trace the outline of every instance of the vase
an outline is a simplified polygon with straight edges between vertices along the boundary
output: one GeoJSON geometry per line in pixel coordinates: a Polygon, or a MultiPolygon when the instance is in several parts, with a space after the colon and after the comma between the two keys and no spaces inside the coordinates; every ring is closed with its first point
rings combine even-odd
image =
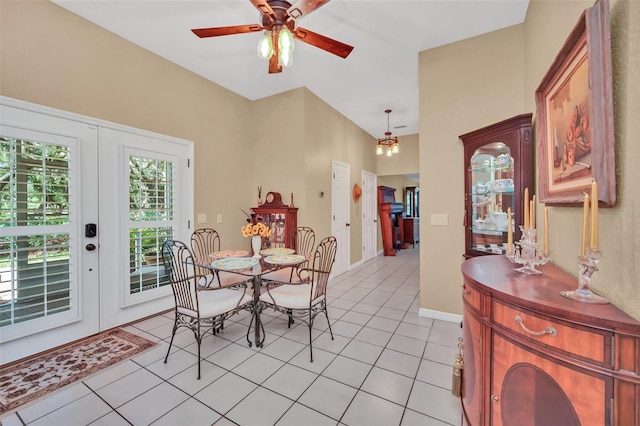
{"type": "Polygon", "coordinates": [[[259,258],[261,257],[260,253],[262,242],[262,237],[258,235],[256,235],[251,237],[251,245],[253,253],[253,257],[255,258],[259,258]]]}

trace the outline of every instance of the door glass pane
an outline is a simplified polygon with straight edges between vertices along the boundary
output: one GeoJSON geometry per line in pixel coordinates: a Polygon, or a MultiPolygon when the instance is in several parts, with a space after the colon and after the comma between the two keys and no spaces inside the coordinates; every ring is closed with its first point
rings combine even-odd
{"type": "Polygon", "coordinates": [[[70,244],[71,239],[69,206],[70,170],[69,164],[70,148],[66,146],[0,136],[0,226],[3,232],[0,238],[0,327],[51,315],[71,309],[70,244]]]}
{"type": "Polygon", "coordinates": [[[174,192],[175,183],[172,162],[132,155],[129,158],[129,270],[130,280],[129,293],[132,294],[154,289],[169,284],[162,262],[161,252],[162,244],[168,239],[172,239],[174,234],[173,220],[175,215],[174,192]]]}

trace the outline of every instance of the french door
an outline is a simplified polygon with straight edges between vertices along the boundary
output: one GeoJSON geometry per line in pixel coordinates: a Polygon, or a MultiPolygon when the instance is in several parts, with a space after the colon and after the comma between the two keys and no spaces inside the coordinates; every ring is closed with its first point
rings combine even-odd
{"type": "Polygon", "coordinates": [[[168,239],[177,239],[188,243],[193,205],[192,174],[190,167],[190,145],[182,141],[151,134],[101,127],[100,132],[100,243],[100,270],[101,328],[106,329],[147,316],[172,307],[174,302],[166,272],[162,263],[161,252],[163,242],[168,239]]]}
{"type": "Polygon", "coordinates": [[[170,308],[174,302],[159,252],[164,240],[172,238],[188,241],[192,214],[193,196],[193,173],[190,167],[193,145],[189,142],[5,98],[0,98],[0,283],[0,365],[170,308]]]}
{"type": "Polygon", "coordinates": [[[98,218],[97,151],[98,143],[97,128],[86,124],[39,114],[17,108],[0,105],[0,248],[0,363],[5,363],[99,331],[98,254],[84,249],[92,240],[84,236],[82,223],[96,223],[98,218]],[[83,167],[90,163],[94,167],[83,167]]]}

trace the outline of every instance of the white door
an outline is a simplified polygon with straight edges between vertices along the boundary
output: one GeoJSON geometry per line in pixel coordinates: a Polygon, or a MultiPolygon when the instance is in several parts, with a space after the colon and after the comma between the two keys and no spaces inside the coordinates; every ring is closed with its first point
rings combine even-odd
{"type": "Polygon", "coordinates": [[[333,160],[332,165],[332,234],[337,240],[337,248],[336,259],[333,268],[333,275],[335,276],[348,271],[350,263],[350,192],[349,187],[350,165],[333,160]]]}
{"type": "Polygon", "coordinates": [[[162,243],[168,239],[176,239],[189,244],[193,199],[192,171],[190,165],[192,143],[146,132],[136,132],[120,129],[100,128],[100,214],[101,218],[100,231],[102,236],[100,249],[101,279],[101,328],[106,329],[166,310],[174,305],[173,294],[162,263],[161,253],[162,243]]]}
{"type": "Polygon", "coordinates": [[[96,237],[85,237],[85,224],[98,223],[97,127],[10,105],[3,98],[0,114],[0,365],[95,333],[99,331],[98,255],[96,237]]]}
{"type": "Polygon", "coordinates": [[[361,200],[362,206],[362,232],[363,246],[362,261],[365,262],[375,257],[377,253],[377,207],[376,203],[377,193],[377,177],[375,174],[362,170],[362,186],[363,192],[361,200]]]}

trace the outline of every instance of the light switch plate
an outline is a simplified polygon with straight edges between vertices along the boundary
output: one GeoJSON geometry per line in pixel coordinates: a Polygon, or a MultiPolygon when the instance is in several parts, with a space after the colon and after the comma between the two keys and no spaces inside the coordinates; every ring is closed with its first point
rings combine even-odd
{"type": "Polygon", "coordinates": [[[217,222],[218,224],[223,223],[223,218],[222,214],[218,213],[217,216],[217,222]]]}
{"type": "Polygon", "coordinates": [[[448,224],[448,214],[431,214],[430,217],[430,224],[434,226],[447,226],[448,224]]]}
{"type": "Polygon", "coordinates": [[[198,224],[203,224],[207,223],[207,214],[198,214],[197,216],[197,220],[198,224]]]}

